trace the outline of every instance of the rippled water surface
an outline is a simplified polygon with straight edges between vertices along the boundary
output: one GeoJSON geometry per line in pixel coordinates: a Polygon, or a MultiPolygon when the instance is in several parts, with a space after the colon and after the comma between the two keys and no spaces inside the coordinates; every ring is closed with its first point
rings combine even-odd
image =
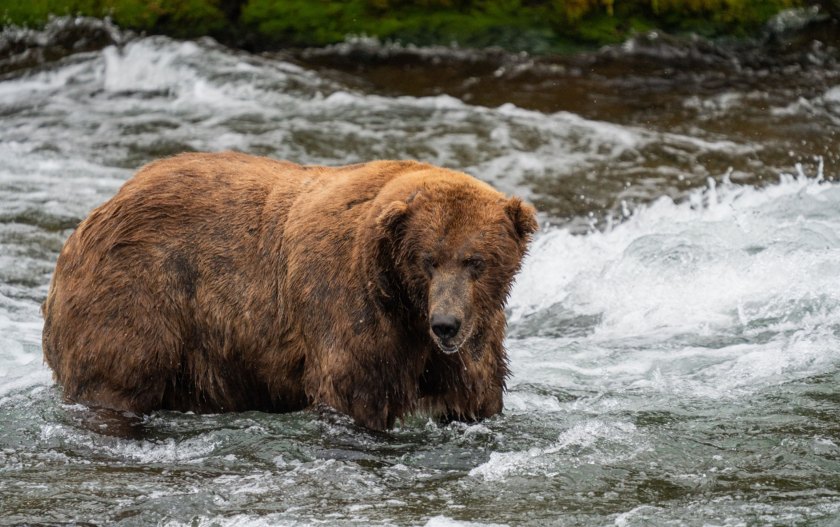
{"type": "Polygon", "coordinates": [[[0,44],[0,212],[0,524],[51,523],[206,525],[836,525],[840,510],[840,184],[835,183],[840,143],[840,69],[836,44],[817,34],[740,48],[646,36],[615,49],[561,59],[441,49],[417,50],[359,41],[334,48],[258,56],[226,49],[212,42],[179,42],[163,37],[131,37],[97,24],[61,19],[45,32],[3,33],[0,44]],[[139,165],[155,158],[183,151],[233,149],[306,163],[342,164],[377,158],[414,158],[464,170],[539,205],[543,226],[510,298],[508,347],[513,367],[503,415],[475,425],[440,426],[417,417],[388,434],[371,434],[334,415],[253,413],[201,416],[162,412],[148,418],[138,439],[93,432],[82,407],[63,405],[41,356],[39,311],[60,245],[88,211],[111,196],[139,165]],[[61,31],[88,36],[74,51],[60,47],[61,31]]]}

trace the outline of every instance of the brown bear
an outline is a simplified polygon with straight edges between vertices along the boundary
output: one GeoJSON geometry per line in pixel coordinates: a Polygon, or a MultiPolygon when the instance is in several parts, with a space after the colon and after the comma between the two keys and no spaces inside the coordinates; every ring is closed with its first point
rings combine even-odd
{"type": "Polygon", "coordinates": [[[110,200],[91,212],[68,239],[59,257],[44,306],[43,351],[67,400],[98,408],[143,414],[159,409],[210,413],[251,410],[286,412],[324,404],[353,417],[358,424],[382,431],[410,412],[423,412],[447,420],[476,420],[500,413],[507,370],[504,303],[532,233],[538,228],[533,208],[465,174],[413,161],[380,161],[341,167],[305,166],[231,152],[212,154],[185,154],[147,164],[110,200]]]}

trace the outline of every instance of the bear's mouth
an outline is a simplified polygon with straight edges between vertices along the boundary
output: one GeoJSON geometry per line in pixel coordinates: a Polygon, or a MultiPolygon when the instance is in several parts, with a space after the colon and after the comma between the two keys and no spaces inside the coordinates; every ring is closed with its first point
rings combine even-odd
{"type": "Polygon", "coordinates": [[[457,353],[463,345],[467,339],[465,337],[468,332],[464,332],[450,338],[442,338],[436,335],[432,335],[432,339],[436,345],[446,355],[457,353]]]}
{"type": "Polygon", "coordinates": [[[446,343],[439,340],[435,339],[438,346],[445,354],[452,354],[457,352],[460,346],[456,344],[452,343],[446,343]]]}

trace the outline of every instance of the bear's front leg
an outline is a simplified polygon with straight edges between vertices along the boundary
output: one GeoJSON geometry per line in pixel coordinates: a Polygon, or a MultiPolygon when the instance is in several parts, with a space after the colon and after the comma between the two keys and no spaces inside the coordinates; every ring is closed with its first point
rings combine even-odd
{"type": "Polygon", "coordinates": [[[390,410],[388,403],[388,397],[382,393],[366,393],[358,390],[348,389],[334,389],[326,390],[318,397],[318,404],[326,405],[353,418],[356,424],[377,431],[384,431],[392,427],[397,417],[390,410]]]}
{"type": "Polygon", "coordinates": [[[312,398],[315,405],[326,405],[353,418],[356,424],[374,430],[383,431],[392,427],[398,417],[402,416],[394,402],[393,388],[387,385],[388,379],[369,365],[356,365],[338,368],[334,365],[327,371],[322,371],[322,377],[318,385],[317,395],[312,398]]]}

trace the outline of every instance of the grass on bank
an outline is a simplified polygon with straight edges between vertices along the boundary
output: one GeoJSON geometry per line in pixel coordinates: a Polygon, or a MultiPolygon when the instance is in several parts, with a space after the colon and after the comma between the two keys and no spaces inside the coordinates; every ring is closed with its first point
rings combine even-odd
{"type": "Polygon", "coordinates": [[[675,33],[698,33],[705,36],[747,36],[755,33],[774,15],[785,9],[819,2],[828,10],[840,0],[431,0],[149,0],[0,0],[0,18],[7,24],[35,27],[43,25],[50,15],[110,16],[120,27],[187,38],[209,35],[229,44],[259,49],[283,46],[321,46],[343,41],[347,35],[363,35],[421,45],[456,43],[465,46],[483,47],[493,45],[514,50],[557,51],[576,45],[596,45],[620,42],[632,34],[656,28],[675,33]]]}

